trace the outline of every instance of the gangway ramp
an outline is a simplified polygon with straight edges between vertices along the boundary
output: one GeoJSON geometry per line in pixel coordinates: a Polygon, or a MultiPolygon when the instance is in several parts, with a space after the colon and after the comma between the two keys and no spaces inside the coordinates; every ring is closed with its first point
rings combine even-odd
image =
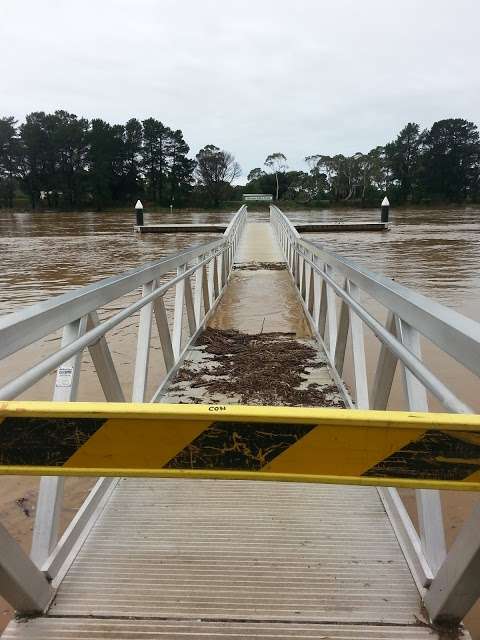
{"type": "Polygon", "coordinates": [[[313,406],[344,406],[342,398],[335,384],[323,350],[313,336],[292,281],[285,261],[270,224],[259,222],[248,222],[239,244],[230,281],[205,333],[187,352],[180,371],[168,381],[159,401],[166,403],[214,403],[273,404],[313,406]]]}
{"type": "Polygon", "coordinates": [[[269,637],[328,638],[432,638],[430,630],[419,625],[421,600],[375,488],[211,480],[122,479],[64,579],[45,618],[12,624],[4,636],[7,640],[80,637],[97,638],[269,637]]]}
{"type": "MultiPolygon", "coordinates": [[[[428,487],[471,485],[478,490],[478,422],[458,421],[443,414],[441,430],[461,431],[462,447],[450,450],[451,458],[426,468],[423,485],[401,455],[368,478],[367,466],[354,478],[336,477],[335,469],[322,478],[293,473],[267,477],[269,464],[248,476],[231,468],[197,468],[183,453],[192,451],[193,439],[179,449],[179,463],[127,468],[139,446],[148,452],[149,442],[136,437],[120,447],[124,462],[82,469],[88,474],[142,477],[103,478],[62,539],[54,535],[60,480],[42,481],[44,490],[34,563],[22,554],[0,526],[0,539],[8,542],[11,554],[0,556],[1,577],[21,612],[29,611],[25,602],[37,604],[44,614],[12,621],[3,635],[8,640],[41,640],[146,638],[218,638],[419,640],[446,636],[436,623],[448,621],[453,630],[478,597],[478,546],[474,534],[480,521],[480,510],[475,510],[457,547],[445,554],[437,493],[424,490],[428,487]],[[397,493],[390,485],[416,487],[420,535],[416,532],[397,493]],[[51,514],[48,547],[44,546],[41,528],[48,529],[45,514],[51,514]],[[376,476],[392,468],[401,475],[394,478],[376,476]]],[[[397,361],[403,369],[409,413],[403,419],[415,419],[415,411],[428,411],[421,393],[432,392],[451,412],[472,412],[452,392],[426,371],[416,339],[416,327],[470,370],[476,368],[478,331],[452,312],[408,293],[301,239],[280,211],[272,206],[271,225],[248,223],[244,206],[230,223],[223,239],[86,288],[20,313],[0,324],[0,336],[10,338],[0,345],[0,358],[63,326],[68,328],[59,352],[0,389],[0,399],[10,400],[61,363],[73,383],[55,391],[59,416],[75,397],[78,355],[89,348],[107,400],[121,401],[119,385],[111,384],[112,364],[104,334],[130,314],[141,311],[132,401],[145,403],[151,325],[155,317],[168,372],[148,407],[153,411],[168,410],[168,403],[207,404],[202,410],[212,412],[202,429],[207,430],[224,403],[242,404],[246,398],[239,382],[232,397],[220,384],[214,352],[204,349],[208,331],[243,337],[256,352],[260,369],[270,347],[257,336],[273,336],[283,349],[309,350],[308,367],[300,357],[300,382],[289,389],[308,408],[308,390],[338,414],[344,407],[385,409],[397,361]],[[367,387],[362,324],[374,329],[382,344],[373,391],[367,387]],[[142,299],[102,322],[94,308],[142,285],[142,299]],[[359,303],[360,287],[390,307],[387,328],[379,327],[359,303]],[[351,397],[341,378],[348,335],[352,340],[354,378],[351,397]],[[168,324],[161,296],[172,286],[176,287],[173,327],[168,324]],[[206,364],[211,370],[200,381],[188,377],[206,364]],[[338,268],[346,280],[339,286],[333,271],[338,268]],[[174,279],[159,281],[173,268],[178,270],[174,279]],[[190,338],[183,340],[186,315],[190,338]]],[[[57,459],[49,453],[44,473],[65,474],[78,471],[60,447],[57,459]]],[[[262,393],[277,394],[277,408],[285,404],[273,380],[259,392],[256,404],[262,404],[262,393]]],[[[128,415],[115,423],[120,432],[134,428],[128,415]]],[[[433,451],[406,446],[410,460],[433,451]]],[[[386,413],[384,431],[393,425],[405,428],[396,417],[386,413]]],[[[436,428],[423,413],[426,435],[436,428]]],[[[89,446],[83,439],[74,445],[82,454],[89,446]]],[[[273,438],[276,430],[261,423],[264,433],[273,438]]],[[[246,461],[250,450],[236,441],[246,461]]],[[[344,412],[363,416],[368,423],[371,412],[344,412]]],[[[406,442],[425,441],[423,432],[406,442]]],[[[104,423],[92,425],[101,437],[104,423]]],[[[232,367],[238,366],[235,353],[230,353],[232,367]]],[[[163,434],[169,420],[158,423],[163,434]]],[[[126,410],[124,405],[114,404],[112,410],[126,410]]]]}

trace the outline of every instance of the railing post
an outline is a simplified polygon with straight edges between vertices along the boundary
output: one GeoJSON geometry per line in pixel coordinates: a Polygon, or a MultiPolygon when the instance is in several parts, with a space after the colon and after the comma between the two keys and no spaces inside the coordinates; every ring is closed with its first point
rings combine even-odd
{"type": "MultiPolygon", "coordinates": [[[[421,543],[426,558],[434,576],[446,557],[446,546],[440,492],[435,490],[426,490],[420,489],[415,491],[421,543]]],[[[404,384],[409,410],[414,411],[429,412],[426,389],[420,382],[403,364],[404,384]]],[[[422,359],[419,333],[399,317],[395,318],[397,336],[400,340],[418,359],[422,359]]]]}
{"type": "MultiPolygon", "coordinates": [[[[194,303],[194,307],[195,315],[197,326],[201,325],[203,318],[202,311],[203,289],[204,270],[203,265],[198,267],[195,273],[195,282],[194,303]]],[[[205,256],[202,255],[198,257],[197,262],[200,263],[202,262],[205,256]]]]}
{"type": "MultiPolygon", "coordinates": [[[[177,362],[181,352],[183,324],[183,309],[185,290],[185,280],[183,279],[176,284],[173,329],[172,345],[175,362],[177,362]]],[[[186,265],[182,265],[177,268],[177,275],[184,273],[186,269],[186,265]]]]}
{"type": "Polygon", "coordinates": [[[6,601],[10,603],[17,612],[23,614],[43,613],[53,595],[53,590],[44,575],[2,525],[0,523],[0,594],[6,601]]]}
{"type": "Polygon", "coordinates": [[[185,290],[184,295],[187,318],[190,334],[191,336],[195,333],[197,324],[196,321],[194,307],[193,297],[190,279],[190,277],[185,277],[185,290]]]}
{"type": "MultiPolygon", "coordinates": [[[[326,282],[327,315],[328,339],[328,346],[331,360],[334,361],[337,336],[337,325],[336,302],[336,298],[335,293],[331,287],[326,282]]],[[[325,263],[325,272],[329,277],[333,278],[333,270],[331,266],[325,263]]]]}
{"type": "MultiPolygon", "coordinates": [[[[315,292],[314,288],[315,284],[315,274],[313,266],[309,264],[309,276],[307,289],[307,293],[306,306],[311,317],[312,318],[315,301],[315,292]]],[[[314,258],[313,254],[310,254],[310,258],[313,263],[314,258]]]]}
{"type": "MultiPolygon", "coordinates": [[[[59,534],[60,518],[63,500],[64,478],[55,476],[44,476],[40,481],[30,557],[39,568],[50,554],[58,541],[59,534]]],[[[64,363],[57,371],[53,400],[62,402],[75,401],[77,395],[81,362],[81,351],[64,363]]],[[[61,346],[66,346],[85,333],[87,325],[87,315],[64,327],[61,346]]]]}
{"type": "Polygon", "coordinates": [[[459,623],[465,616],[480,596],[480,504],[477,503],[467,521],[459,532],[444,562],[438,571],[424,597],[424,604],[433,622],[438,623],[459,623]]]}
{"type": "MultiPolygon", "coordinates": [[[[393,382],[398,359],[383,342],[382,342],[377,362],[371,394],[371,407],[375,410],[386,410],[393,382]]],[[[386,330],[396,336],[395,315],[389,311],[385,326],[386,330]]]]}
{"type": "Polygon", "coordinates": [[[217,299],[219,294],[218,271],[218,256],[215,255],[213,259],[212,274],[213,280],[212,295],[213,293],[212,306],[216,299],[217,299]]]}
{"type": "MultiPolygon", "coordinates": [[[[353,358],[355,385],[355,401],[358,409],[369,409],[368,386],[366,364],[363,325],[362,321],[354,311],[350,307],[350,321],[352,341],[353,358]]],[[[353,282],[347,282],[347,290],[353,299],[359,302],[360,295],[359,288],[353,282]]]]}
{"type": "MultiPolygon", "coordinates": [[[[125,398],[123,392],[113,360],[105,337],[101,337],[96,343],[89,345],[88,349],[104,394],[107,401],[112,402],[124,402],[125,398]]],[[[93,310],[88,317],[87,330],[97,327],[100,323],[97,312],[93,310]]]]}
{"type": "MultiPolygon", "coordinates": [[[[350,310],[348,304],[344,301],[342,301],[341,305],[337,336],[337,341],[335,351],[335,356],[334,365],[340,377],[343,373],[344,362],[350,325],[350,310]]],[[[348,282],[345,278],[344,290],[348,292],[348,282]]]]}
{"type": "Polygon", "coordinates": [[[172,343],[166,310],[162,297],[158,297],[154,302],[154,314],[162,350],[166,371],[168,373],[172,369],[175,364],[175,359],[173,351],[172,343]]]}
{"type": "MultiPolygon", "coordinates": [[[[138,329],[137,346],[134,373],[132,395],[132,402],[144,403],[147,382],[152,322],[153,304],[150,302],[141,309],[138,329]]],[[[142,296],[144,297],[150,294],[155,288],[155,280],[142,286],[142,296]]]]}

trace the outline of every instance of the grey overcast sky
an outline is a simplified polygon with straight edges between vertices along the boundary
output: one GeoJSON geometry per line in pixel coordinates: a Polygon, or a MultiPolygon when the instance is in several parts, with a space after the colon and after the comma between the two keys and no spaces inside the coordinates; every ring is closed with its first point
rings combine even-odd
{"type": "Polygon", "coordinates": [[[102,117],[112,122],[124,122],[131,117],[156,117],[169,126],[182,129],[193,154],[209,142],[233,152],[246,175],[251,168],[262,165],[266,155],[277,150],[286,154],[290,168],[301,168],[304,155],[364,152],[393,138],[406,121],[415,121],[424,127],[441,118],[459,116],[480,123],[480,0],[245,0],[236,3],[225,0],[0,0],[0,115],[13,115],[21,120],[29,111],[65,109],[78,115],[102,117]]]}

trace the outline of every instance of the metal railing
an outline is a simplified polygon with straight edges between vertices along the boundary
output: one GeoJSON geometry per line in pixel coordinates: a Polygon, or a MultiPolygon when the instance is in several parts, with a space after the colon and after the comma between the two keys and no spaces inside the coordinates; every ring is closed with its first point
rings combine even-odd
{"type": "MultiPolygon", "coordinates": [[[[62,329],[61,347],[0,387],[0,400],[12,400],[57,369],[53,400],[67,402],[77,400],[82,352],[88,349],[99,381],[107,401],[122,402],[127,401],[108,345],[107,334],[126,319],[139,313],[136,353],[132,379],[131,402],[145,402],[152,342],[152,323],[156,323],[165,367],[165,375],[150,401],[158,401],[163,389],[180,366],[187,350],[204,326],[219,300],[232,268],[235,254],[246,221],[247,209],[243,205],[234,216],[221,239],[179,253],[42,302],[0,318],[0,361],[62,329]],[[140,288],[142,293],[139,299],[104,320],[100,319],[97,311],[140,288]],[[163,298],[173,287],[175,292],[173,314],[170,324],[163,298]]],[[[69,560],[83,542],[92,522],[108,499],[117,481],[111,478],[100,478],[60,539],[59,530],[64,484],[61,477],[43,477],[40,482],[30,560],[0,524],[1,571],[4,575],[2,594],[20,612],[43,610],[53,594],[50,582],[58,583],[69,560]],[[8,550],[8,559],[3,552],[8,550]]]]}
{"type": "MultiPolygon", "coordinates": [[[[279,208],[271,205],[270,218],[313,332],[325,350],[334,379],[342,392],[347,406],[363,409],[386,410],[389,401],[397,365],[402,369],[405,410],[429,412],[428,393],[436,397],[447,412],[473,413],[472,409],[460,399],[429,369],[422,358],[420,336],[423,336],[476,375],[480,377],[480,324],[473,321],[385,277],[373,273],[355,263],[302,238],[279,208]],[[381,343],[373,380],[368,384],[364,331],[366,326],[381,343]],[[386,323],[382,324],[362,303],[361,294],[380,304],[387,313],[386,323]],[[343,380],[348,344],[351,348],[353,387],[351,395],[343,380]]],[[[379,492],[429,613],[434,620],[452,619],[461,621],[480,594],[478,575],[480,556],[480,508],[476,508],[447,556],[441,499],[438,491],[416,489],[416,503],[419,526],[418,534],[396,489],[379,487],[379,492]]]]}

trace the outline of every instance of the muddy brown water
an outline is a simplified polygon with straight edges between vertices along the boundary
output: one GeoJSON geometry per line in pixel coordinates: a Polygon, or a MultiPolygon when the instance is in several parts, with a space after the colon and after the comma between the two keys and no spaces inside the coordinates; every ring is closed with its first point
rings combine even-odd
{"type": "MultiPolygon", "coordinates": [[[[132,213],[0,213],[0,316],[30,304],[173,253],[185,248],[218,238],[219,234],[132,234],[132,213]]],[[[418,291],[471,318],[480,321],[480,207],[458,209],[405,210],[392,212],[390,232],[372,232],[305,234],[307,238],[418,291]]],[[[7,525],[28,549],[36,491],[36,481],[22,478],[0,478],[0,520],[7,525]]],[[[435,372],[479,413],[480,403],[477,381],[427,343],[424,347],[425,358],[435,372]]],[[[109,337],[114,359],[128,397],[135,343],[136,322],[124,322],[109,337]]],[[[298,211],[288,213],[292,221],[330,221],[379,220],[378,210],[325,210],[321,212],[298,211]]],[[[58,347],[58,334],[34,349],[30,348],[0,364],[0,380],[2,384],[42,355],[58,347]]],[[[452,540],[472,506],[472,496],[446,491],[443,497],[446,510],[448,541],[452,540]]],[[[230,213],[146,214],[146,222],[224,222],[230,219],[230,213]]],[[[81,385],[79,399],[103,400],[100,388],[91,376],[85,375],[81,385]]],[[[85,480],[73,485],[65,508],[67,521],[84,496],[85,480]]],[[[21,396],[25,398],[48,399],[52,394],[52,377],[21,396]]],[[[475,609],[467,620],[474,639],[480,639],[480,613],[475,609]]],[[[369,372],[373,366],[376,350],[376,342],[367,335],[369,372]]],[[[397,383],[391,406],[401,408],[400,379],[397,383]]],[[[9,616],[8,608],[0,603],[0,629],[9,616]]],[[[82,371],[91,372],[91,362],[86,356],[82,362],[82,371]]],[[[107,313],[131,300],[134,296],[127,296],[117,305],[110,305],[107,313]]],[[[382,318],[382,310],[373,305],[372,309],[382,318]]],[[[266,214],[256,214],[253,219],[266,219],[266,214]]],[[[412,495],[405,495],[406,503],[412,503],[412,495]]],[[[160,361],[152,367],[162,368],[160,361]]],[[[167,305],[173,302],[167,295],[167,305]]],[[[439,408],[433,401],[432,409],[439,408]]]]}

